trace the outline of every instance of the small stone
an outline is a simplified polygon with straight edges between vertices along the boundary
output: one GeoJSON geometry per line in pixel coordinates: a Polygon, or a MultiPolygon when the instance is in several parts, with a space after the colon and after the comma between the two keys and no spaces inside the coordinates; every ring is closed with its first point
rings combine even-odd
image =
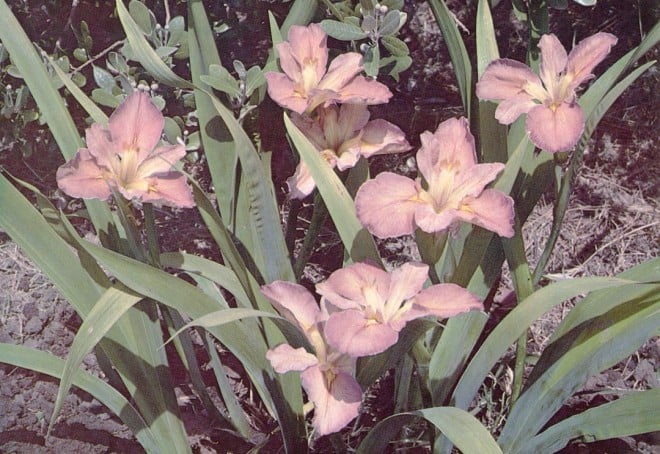
{"type": "Polygon", "coordinates": [[[35,315],[30,318],[24,327],[24,332],[29,335],[30,334],[37,334],[43,330],[43,321],[39,317],[35,315]]]}

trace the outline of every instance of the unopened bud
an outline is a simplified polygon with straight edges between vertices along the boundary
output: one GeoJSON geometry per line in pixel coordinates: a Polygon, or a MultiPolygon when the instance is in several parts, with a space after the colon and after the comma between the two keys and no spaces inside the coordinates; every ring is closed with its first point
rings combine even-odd
{"type": "Polygon", "coordinates": [[[150,89],[154,91],[158,89],[159,87],[159,85],[155,82],[150,85],[150,89]]]}

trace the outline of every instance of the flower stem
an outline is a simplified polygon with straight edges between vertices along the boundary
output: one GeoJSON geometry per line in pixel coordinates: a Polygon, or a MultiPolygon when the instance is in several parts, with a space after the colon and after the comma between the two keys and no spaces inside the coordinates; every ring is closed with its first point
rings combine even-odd
{"type": "MultiPolygon", "coordinates": [[[[561,181],[561,185],[559,191],[553,210],[553,222],[549,236],[542,253],[536,265],[533,275],[533,283],[536,284],[540,281],[558,239],[564,216],[566,212],[574,179],[581,162],[581,154],[575,153],[561,181]]],[[[557,162],[556,169],[557,172],[561,172],[561,168],[557,162]]]]}
{"type": "MultiPolygon", "coordinates": [[[[516,217],[514,226],[515,234],[511,239],[503,238],[502,242],[511,273],[517,298],[518,305],[534,292],[534,287],[530,270],[525,253],[525,248],[519,221],[520,220],[516,217]]],[[[517,341],[513,383],[512,388],[511,405],[514,405],[521,391],[527,352],[527,329],[524,333],[517,341]]]]}
{"type": "Polygon", "coordinates": [[[298,216],[301,206],[301,201],[297,199],[291,199],[289,203],[289,211],[287,217],[286,227],[285,234],[285,242],[292,261],[294,257],[295,244],[297,225],[298,216]]]}
{"type": "Polygon", "coordinates": [[[308,261],[311,255],[318,236],[322,226],[327,218],[328,212],[327,208],[320,194],[318,191],[314,198],[313,207],[313,213],[303,244],[302,248],[297,257],[294,266],[294,274],[298,282],[308,261]]]}
{"type": "Polygon", "coordinates": [[[125,255],[136,259],[143,262],[145,261],[145,252],[141,243],[139,240],[140,236],[138,230],[137,221],[131,209],[128,201],[117,191],[113,191],[113,196],[118,209],[119,220],[123,226],[126,233],[126,241],[119,241],[119,248],[121,253],[125,255]]]}
{"type": "Polygon", "coordinates": [[[143,203],[143,209],[145,224],[145,228],[147,236],[147,241],[150,261],[153,266],[160,267],[160,250],[158,242],[158,237],[156,229],[154,212],[152,203],[143,203]]]}

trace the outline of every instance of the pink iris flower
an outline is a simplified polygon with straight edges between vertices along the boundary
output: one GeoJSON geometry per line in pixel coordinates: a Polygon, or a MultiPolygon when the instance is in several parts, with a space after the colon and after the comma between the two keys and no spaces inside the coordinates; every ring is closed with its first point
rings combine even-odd
{"type": "MultiPolygon", "coordinates": [[[[358,104],[344,104],[340,106],[333,105],[319,110],[313,119],[306,115],[292,114],[292,120],[296,125],[307,137],[331,166],[342,171],[354,166],[361,157],[367,158],[374,155],[392,153],[405,152],[411,148],[400,128],[393,124],[381,119],[369,121],[370,114],[366,105],[358,104]]],[[[307,166],[302,161],[298,166],[295,173],[288,181],[291,197],[302,199],[311,193],[315,187],[315,183],[307,166]]]]}
{"type": "Polygon", "coordinates": [[[266,355],[276,373],[285,373],[289,371],[300,371],[302,385],[309,399],[314,405],[314,414],[312,423],[317,435],[321,436],[339,431],[357,416],[362,398],[362,391],[354,376],[356,358],[340,353],[326,343],[324,336],[324,327],[328,314],[320,310],[313,296],[301,285],[284,281],[276,281],[261,288],[262,292],[282,315],[301,329],[315,350],[315,354],[309,353],[303,347],[295,349],[288,344],[282,344],[268,351],[266,355]]]}
{"type": "Polygon", "coordinates": [[[550,152],[568,151],[574,147],[583,132],[585,123],[584,112],[577,102],[576,90],[580,84],[594,77],[592,71],[608,54],[617,41],[616,37],[608,33],[598,33],[583,40],[568,54],[555,35],[545,35],[540,39],[539,46],[541,52],[540,75],[538,76],[526,65],[510,59],[500,59],[490,62],[476,88],[476,93],[479,99],[501,101],[496,110],[495,117],[503,124],[511,124],[522,114],[527,113],[526,127],[532,142],[540,148],[550,152]]]}
{"type": "Polygon", "coordinates": [[[176,207],[188,208],[195,206],[191,191],[183,174],[173,169],[174,164],[186,155],[185,148],[183,144],[158,146],[164,126],[164,117],[151,101],[149,95],[143,92],[137,91],[127,97],[109,118],[107,129],[96,123],[86,130],[86,148],[80,148],[74,158],[59,168],[56,175],[59,188],[68,195],[75,197],[107,200],[115,190],[122,194],[126,199],[176,207]]]}
{"type": "Polygon", "coordinates": [[[280,105],[300,114],[312,112],[318,106],[333,103],[380,104],[388,102],[392,94],[386,86],[374,80],[358,75],[363,69],[361,54],[353,52],[343,54],[335,58],[326,70],[328,58],[327,36],[319,24],[312,24],[306,27],[293,25],[288,31],[288,40],[276,45],[281,68],[285,73],[269,72],[265,74],[268,84],[268,91],[271,98],[280,105]]]}
{"type": "Polygon", "coordinates": [[[317,292],[322,295],[322,303],[330,314],[325,326],[325,335],[328,343],[339,351],[352,356],[363,356],[381,353],[398,341],[399,333],[408,322],[421,317],[430,316],[444,319],[471,310],[482,310],[483,306],[477,298],[466,290],[454,284],[439,284],[423,289],[428,276],[428,266],[421,263],[409,262],[389,273],[372,264],[366,263],[357,263],[336,271],[324,282],[317,285],[317,292]]]}
{"type": "Polygon", "coordinates": [[[501,163],[477,164],[474,138],[470,132],[466,118],[448,120],[440,124],[434,134],[427,131],[420,136],[422,145],[417,155],[417,164],[424,181],[419,177],[415,180],[389,172],[381,173],[361,186],[355,200],[357,215],[362,224],[373,234],[381,238],[394,237],[413,233],[416,227],[428,233],[448,231],[462,221],[475,224],[505,237],[513,236],[514,209],[512,199],[500,191],[485,188],[506,166],[501,163]]]}

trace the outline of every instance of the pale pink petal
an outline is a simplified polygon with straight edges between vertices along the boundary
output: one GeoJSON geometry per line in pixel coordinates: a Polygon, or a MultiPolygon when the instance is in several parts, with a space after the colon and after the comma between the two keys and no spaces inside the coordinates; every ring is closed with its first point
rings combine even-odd
{"type": "Polygon", "coordinates": [[[467,311],[476,310],[483,310],[483,305],[477,297],[460,286],[453,284],[436,284],[424,290],[417,295],[414,300],[414,306],[440,319],[451,317],[467,311]]]}
{"type": "Polygon", "coordinates": [[[341,372],[334,374],[329,371],[323,372],[318,365],[304,371],[301,375],[302,384],[310,400],[315,406],[312,423],[315,429],[316,435],[321,436],[336,432],[342,429],[355,418],[358,414],[362,396],[362,391],[358,383],[351,375],[341,372]],[[333,374],[329,381],[325,374],[333,374]]]}
{"type": "Polygon", "coordinates": [[[341,103],[352,104],[361,104],[374,105],[387,103],[391,99],[393,95],[387,86],[373,79],[369,79],[362,76],[357,76],[344,86],[339,92],[341,96],[339,100],[341,103]]]}
{"type": "Polygon", "coordinates": [[[390,285],[388,296],[388,304],[392,304],[398,308],[404,302],[411,298],[423,289],[424,284],[427,280],[429,267],[425,264],[416,262],[408,262],[395,269],[391,272],[390,285]]]}
{"type": "Polygon", "coordinates": [[[381,353],[397,342],[399,333],[395,330],[391,326],[368,319],[363,311],[349,309],[334,313],[330,316],[325,325],[324,331],[327,342],[338,351],[354,357],[366,356],[381,353]]]}
{"type": "Polygon", "coordinates": [[[525,94],[517,96],[502,101],[497,107],[495,113],[495,118],[502,124],[508,125],[514,122],[520,115],[525,114],[534,107],[538,105],[529,95],[525,94]]]}
{"type": "Polygon", "coordinates": [[[513,226],[514,222],[514,216],[513,199],[500,191],[492,189],[486,189],[476,198],[469,198],[464,200],[461,208],[456,215],[464,221],[477,225],[494,232],[503,237],[511,238],[514,234],[513,226]]]}
{"type": "Polygon", "coordinates": [[[365,289],[370,288],[374,289],[380,300],[385,301],[390,287],[390,275],[378,266],[369,263],[359,262],[343,268],[334,271],[327,280],[316,285],[316,291],[332,304],[342,309],[359,309],[366,304],[365,297],[365,289]]]}
{"type": "Polygon", "coordinates": [[[469,129],[469,123],[465,117],[451,118],[439,124],[434,134],[435,137],[441,145],[440,149],[436,150],[439,161],[446,161],[461,170],[472,166],[476,161],[475,140],[469,129]]]}
{"type": "Polygon", "coordinates": [[[567,75],[571,75],[573,79],[571,86],[575,88],[583,82],[593,77],[592,73],[595,67],[609,54],[610,50],[618,41],[614,35],[607,33],[599,32],[581,41],[570,53],[568,57],[567,71],[567,75]]]}
{"type": "Polygon", "coordinates": [[[139,166],[138,171],[140,177],[147,177],[159,173],[171,171],[176,163],[186,155],[185,145],[180,144],[174,145],[166,145],[156,148],[139,166]]]}
{"type": "Polygon", "coordinates": [[[318,121],[315,121],[306,115],[301,115],[294,112],[291,116],[291,120],[319,151],[323,150],[328,147],[324,131],[323,130],[318,121]]]}
{"type": "Polygon", "coordinates": [[[391,123],[381,119],[369,121],[362,131],[359,148],[360,155],[364,157],[369,157],[374,155],[405,152],[412,148],[408,141],[406,140],[405,135],[399,127],[391,123]]]}
{"type": "Polygon", "coordinates": [[[331,62],[327,72],[318,85],[318,89],[323,90],[330,90],[338,93],[354,78],[363,70],[362,61],[362,55],[354,52],[350,52],[339,55],[331,62]]]}
{"type": "Polygon", "coordinates": [[[539,105],[530,110],[527,116],[526,123],[527,130],[532,141],[537,147],[550,152],[558,152],[571,150],[575,146],[583,132],[585,123],[584,114],[580,106],[576,103],[571,104],[567,103],[562,103],[554,110],[543,105],[539,105]]]}
{"type": "Polygon", "coordinates": [[[422,202],[418,201],[417,196],[420,189],[418,183],[408,178],[389,172],[383,172],[362,185],[358,191],[355,200],[357,217],[368,231],[380,238],[395,237],[413,233],[415,228],[413,221],[415,212],[422,202]]]}
{"type": "Polygon", "coordinates": [[[459,173],[456,177],[452,191],[461,199],[468,196],[476,197],[484,190],[485,186],[494,180],[501,171],[505,169],[505,164],[501,163],[485,163],[475,165],[459,173]]]}
{"type": "Polygon", "coordinates": [[[487,67],[484,73],[479,81],[476,85],[476,94],[479,99],[499,101],[516,97],[526,93],[525,87],[529,84],[541,86],[541,81],[537,75],[527,66],[517,61],[509,59],[499,59],[491,62],[487,67]]]}
{"type": "Polygon", "coordinates": [[[279,61],[279,65],[290,80],[296,82],[302,79],[301,67],[293,52],[292,45],[286,41],[278,44],[275,47],[279,61]]]}
{"type": "Polygon", "coordinates": [[[557,78],[566,68],[567,58],[566,51],[560,42],[554,34],[546,34],[541,37],[538,45],[541,51],[540,73],[540,77],[550,92],[554,91],[550,87],[554,85],[557,78]]]}
{"type": "Polygon", "coordinates": [[[308,101],[306,97],[303,97],[295,91],[296,89],[294,82],[284,74],[277,72],[266,72],[265,76],[268,86],[268,93],[272,100],[282,107],[287,108],[297,113],[301,114],[306,110],[308,101]]]}
{"type": "MultiPolygon", "coordinates": [[[[338,138],[349,139],[355,136],[356,132],[362,130],[368,123],[370,117],[370,113],[367,106],[362,104],[344,104],[339,107],[339,113],[335,124],[337,129],[332,136],[338,138]]],[[[330,136],[329,135],[326,131],[326,136],[330,136]]]]}
{"type": "Polygon", "coordinates": [[[422,205],[416,210],[414,218],[416,225],[422,230],[429,233],[440,232],[444,231],[450,228],[454,222],[456,222],[458,218],[457,210],[449,208],[438,212],[435,211],[431,205],[428,204],[422,205]]]}
{"type": "Polygon", "coordinates": [[[294,174],[294,175],[287,179],[287,185],[290,192],[289,197],[293,199],[303,199],[312,193],[316,186],[310,171],[306,164],[302,160],[298,165],[294,174]]]}
{"type": "Polygon", "coordinates": [[[110,182],[105,178],[108,169],[99,166],[98,162],[90,153],[88,149],[83,148],[78,150],[77,154],[70,161],[58,168],[56,175],[57,184],[60,189],[69,196],[83,198],[92,198],[106,200],[111,196],[110,182]]]}
{"type": "Polygon", "coordinates": [[[313,296],[306,288],[301,285],[285,281],[275,281],[272,283],[261,287],[261,291],[281,314],[290,321],[297,324],[306,332],[318,322],[320,311],[317,303],[313,296]]]}
{"type": "Polygon", "coordinates": [[[193,208],[195,204],[191,189],[187,184],[187,180],[185,176],[179,172],[174,171],[159,174],[146,178],[145,181],[147,187],[146,191],[139,188],[133,192],[130,185],[126,188],[122,186],[118,188],[127,199],[139,198],[141,201],[155,204],[181,208],[193,208]]]}
{"type": "Polygon", "coordinates": [[[164,118],[147,93],[139,91],[135,91],[125,99],[109,118],[108,125],[113,142],[122,150],[137,149],[140,162],[153,150],[160,140],[164,125],[164,118]]]}
{"type": "Polygon", "coordinates": [[[460,170],[474,166],[476,162],[475,140],[469,130],[469,125],[464,117],[451,118],[439,124],[435,132],[431,134],[427,131],[421,134],[422,145],[417,155],[417,164],[420,172],[428,182],[435,181],[434,176],[440,172],[440,167],[450,166],[460,170]]]}
{"type": "Polygon", "coordinates": [[[335,164],[338,170],[343,171],[347,169],[352,168],[356,165],[360,157],[359,146],[351,146],[352,142],[359,143],[356,139],[355,141],[350,141],[344,144],[349,146],[347,149],[342,150],[340,156],[335,160],[335,164]]]}
{"type": "MultiPolygon", "coordinates": [[[[328,53],[327,46],[327,36],[319,24],[310,24],[308,27],[295,25],[290,27],[287,37],[291,48],[291,52],[301,67],[311,64],[314,69],[317,81],[321,79],[325,73],[327,64],[328,53]]],[[[289,74],[288,70],[289,68],[288,62],[280,60],[280,64],[283,70],[289,74]]]]}
{"type": "Polygon", "coordinates": [[[266,357],[275,371],[278,373],[285,373],[291,371],[303,371],[318,364],[318,359],[312,354],[308,352],[302,347],[295,349],[288,344],[281,344],[274,348],[267,351],[266,357]]]}
{"type": "Polygon", "coordinates": [[[113,166],[117,155],[122,153],[123,150],[117,148],[117,144],[115,144],[111,141],[110,132],[97,123],[95,123],[85,130],[86,141],[88,152],[95,158],[99,165],[111,169],[113,166]]]}

